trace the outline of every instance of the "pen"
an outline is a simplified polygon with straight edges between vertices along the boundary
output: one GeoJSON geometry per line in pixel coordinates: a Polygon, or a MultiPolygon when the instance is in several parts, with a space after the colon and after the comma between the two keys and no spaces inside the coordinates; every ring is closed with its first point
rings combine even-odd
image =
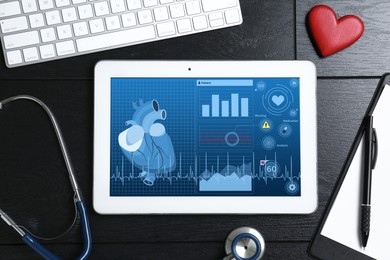
{"type": "Polygon", "coordinates": [[[367,245],[370,229],[370,222],[371,200],[371,187],[372,171],[375,167],[376,160],[377,156],[377,147],[376,132],[374,127],[373,129],[373,117],[369,115],[366,119],[365,132],[365,145],[364,152],[365,150],[364,159],[364,167],[363,192],[363,198],[361,208],[361,233],[362,245],[364,249],[367,245]]]}

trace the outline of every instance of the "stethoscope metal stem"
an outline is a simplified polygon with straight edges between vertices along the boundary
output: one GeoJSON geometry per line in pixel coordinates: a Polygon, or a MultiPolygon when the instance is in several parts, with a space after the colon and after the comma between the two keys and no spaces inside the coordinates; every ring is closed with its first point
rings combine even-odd
{"type": "Polygon", "coordinates": [[[26,235],[25,234],[24,230],[23,230],[8,216],[5,212],[0,209],[0,216],[7,224],[13,228],[22,236],[26,235]]]}
{"type": "Polygon", "coordinates": [[[74,190],[76,201],[81,201],[81,194],[80,194],[76,179],[75,180],[73,168],[68,155],[65,143],[63,139],[62,135],[57,122],[54,116],[46,104],[39,99],[32,96],[26,95],[16,95],[18,96],[11,97],[4,100],[0,102],[0,109],[2,109],[6,104],[16,100],[23,99],[25,99],[33,101],[37,103],[44,109],[52,123],[55,132],[59,143],[64,160],[68,171],[71,184],[73,190],[74,190]]]}

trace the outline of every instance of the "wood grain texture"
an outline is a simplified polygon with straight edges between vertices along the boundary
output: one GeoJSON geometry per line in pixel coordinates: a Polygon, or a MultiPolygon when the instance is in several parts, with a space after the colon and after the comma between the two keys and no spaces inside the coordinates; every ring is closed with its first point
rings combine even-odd
{"type": "MultiPolygon", "coordinates": [[[[108,259],[125,260],[129,259],[136,260],[175,259],[191,260],[208,259],[222,259],[224,256],[224,241],[219,242],[191,243],[183,243],[179,242],[171,243],[134,243],[130,244],[126,243],[96,244],[91,255],[91,259],[108,259]]],[[[277,260],[283,259],[286,260],[300,260],[311,259],[307,256],[303,256],[300,252],[305,251],[308,245],[306,242],[297,242],[275,243],[267,243],[267,247],[265,252],[264,259],[277,260]]],[[[31,249],[26,246],[0,246],[0,250],[3,259],[40,259],[31,249]]],[[[49,249],[56,253],[64,259],[70,259],[79,253],[82,245],[56,244],[58,245],[48,245],[49,249]]]]}
{"type": "MultiPolygon", "coordinates": [[[[56,116],[61,127],[90,216],[94,244],[91,259],[217,259],[223,256],[224,239],[232,229],[245,225],[255,227],[264,235],[267,247],[265,259],[308,259],[306,250],[345,160],[362,118],[367,108],[379,78],[365,79],[361,78],[319,79],[317,92],[318,108],[318,180],[319,208],[313,215],[171,215],[153,216],[143,215],[104,216],[96,214],[92,208],[93,98],[93,66],[99,59],[257,59],[264,60],[294,59],[296,46],[298,59],[310,59],[317,64],[320,76],[332,77],[345,76],[379,76],[387,67],[386,53],[381,52],[388,45],[382,44],[389,36],[384,20],[372,16],[378,9],[383,17],[389,10],[387,1],[376,1],[380,6],[368,2],[326,1],[339,15],[353,13],[361,17],[365,23],[369,20],[371,39],[378,38],[379,43],[372,43],[371,52],[379,55],[370,56],[366,46],[355,45],[335,56],[320,61],[307,37],[306,29],[302,27],[301,19],[313,5],[320,2],[312,0],[296,1],[297,29],[294,23],[294,0],[241,0],[245,24],[238,27],[175,39],[125,48],[42,64],[7,70],[0,59],[0,99],[17,94],[28,94],[36,96],[48,104],[56,116]],[[295,47],[295,31],[297,43],[295,47]]],[[[69,183],[57,143],[46,115],[36,106],[27,102],[11,104],[5,111],[0,111],[0,206],[19,223],[29,228],[32,232],[42,236],[51,236],[62,233],[72,221],[74,211],[69,183]]],[[[0,259],[39,259],[35,253],[20,241],[20,237],[4,223],[0,222],[0,259]]],[[[70,233],[59,239],[44,243],[66,260],[80,253],[82,239],[78,221],[70,233]]]]}
{"type": "Polygon", "coordinates": [[[315,0],[308,0],[302,1],[298,0],[296,3],[296,16],[297,58],[301,60],[312,60],[317,66],[319,76],[333,77],[338,76],[380,76],[390,70],[390,44],[390,2],[385,0],[355,1],[341,0],[329,0],[325,1],[315,0]],[[306,19],[309,10],[317,4],[324,4],[330,6],[336,13],[340,17],[348,14],[352,14],[361,18],[365,25],[365,30],[362,36],[356,43],[340,52],[325,58],[320,58],[315,49],[310,39],[307,28],[306,19]]]}
{"type": "Polygon", "coordinates": [[[295,55],[294,24],[294,0],[264,0],[260,1],[250,0],[240,0],[241,4],[244,23],[239,26],[184,37],[128,47],[107,51],[46,63],[11,69],[6,69],[2,54],[0,57],[0,79],[27,78],[77,79],[84,78],[93,78],[93,69],[97,61],[105,59],[147,59],[174,60],[193,59],[248,60],[277,60],[294,59],[295,55]]]}

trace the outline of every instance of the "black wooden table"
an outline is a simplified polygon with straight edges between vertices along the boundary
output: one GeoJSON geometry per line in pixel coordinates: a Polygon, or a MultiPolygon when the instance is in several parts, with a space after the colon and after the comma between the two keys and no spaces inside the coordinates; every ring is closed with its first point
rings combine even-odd
{"type": "MultiPolygon", "coordinates": [[[[360,16],[365,23],[365,34],[354,46],[325,59],[319,58],[308,37],[305,21],[308,10],[321,1],[313,0],[241,0],[244,22],[241,26],[185,37],[114,50],[41,64],[7,70],[2,57],[0,61],[0,99],[17,94],[33,95],[43,100],[54,112],[62,129],[89,212],[94,243],[91,258],[96,259],[220,259],[224,254],[224,240],[228,233],[236,227],[245,225],[257,228],[265,237],[267,249],[264,259],[307,259],[307,246],[314,232],[368,105],[380,76],[389,69],[390,43],[390,2],[384,0],[356,1],[338,0],[320,2],[330,5],[340,16],[351,13],[360,16]],[[318,184],[319,204],[317,212],[310,215],[233,215],[115,216],[100,216],[92,208],[93,100],[93,69],[96,62],[103,59],[210,59],[233,60],[310,60],[316,63],[318,71],[318,184]]],[[[0,207],[20,224],[25,226],[35,234],[48,237],[61,233],[71,224],[74,214],[71,189],[58,145],[50,124],[45,114],[34,104],[21,101],[0,112],[0,207]]],[[[39,258],[32,250],[22,243],[20,237],[4,223],[0,222],[0,259],[39,258]]],[[[70,233],[56,240],[44,242],[47,247],[63,258],[74,258],[82,249],[82,237],[77,223],[70,233]]]]}

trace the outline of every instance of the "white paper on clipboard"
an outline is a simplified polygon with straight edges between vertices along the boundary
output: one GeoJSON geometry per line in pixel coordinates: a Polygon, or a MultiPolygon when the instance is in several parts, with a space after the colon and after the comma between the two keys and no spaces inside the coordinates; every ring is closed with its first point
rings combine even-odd
{"type": "Polygon", "coordinates": [[[360,215],[362,196],[362,181],[364,161],[364,146],[363,148],[364,135],[361,141],[337,196],[334,202],[321,232],[322,235],[327,237],[373,258],[380,259],[390,259],[390,252],[388,243],[389,239],[390,225],[390,86],[386,84],[373,113],[373,125],[377,132],[378,148],[378,154],[376,166],[372,173],[371,214],[371,224],[370,233],[367,246],[364,251],[361,245],[360,215]]]}

